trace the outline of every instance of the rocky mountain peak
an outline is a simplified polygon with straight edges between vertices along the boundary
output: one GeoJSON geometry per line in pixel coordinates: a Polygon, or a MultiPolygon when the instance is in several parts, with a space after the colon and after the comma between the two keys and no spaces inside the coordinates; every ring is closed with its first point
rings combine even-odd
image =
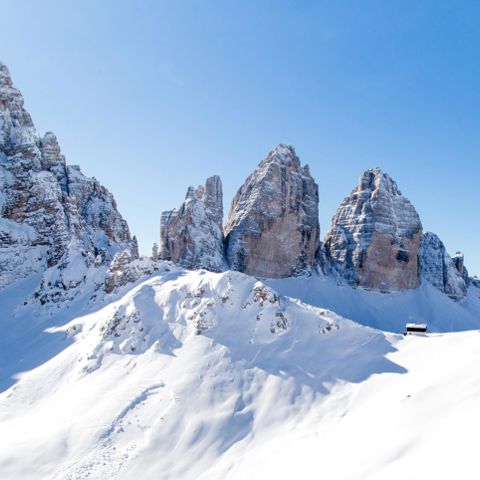
{"type": "Polygon", "coordinates": [[[228,220],[225,228],[227,261],[231,268],[250,274],[264,277],[279,278],[308,272],[316,263],[316,256],[319,248],[318,187],[311,176],[308,168],[302,167],[293,147],[281,144],[271,151],[246,180],[233,199],[228,220]]]}
{"type": "Polygon", "coordinates": [[[398,188],[397,184],[388,174],[383,172],[380,168],[376,167],[371,169],[366,170],[361,177],[359,182],[361,191],[372,190],[386,190],[389,194],[401,196],[402,194],[398,188]]]}
{"type": "Polygon", "coordinates": [[[175,209],[163,212],[161,218],[161,233],[160,258],[173,261],[189,269],[202,268],[213,271],[220,271],[224,268],[223,253],[223,232],[222,228],[223,216],[223,200],[222,185],[220,177],[216,175],[207,179],[205,185],[201,185],[197,188],[188,187],[185,200],[179,209],[175,209]]]}
{"type": "Polygon", "coordinates": [[[326,237],[325,242],[326,253],[334,269],[352,284],[380,290],[404,290],[418,287],[419,281],[417,256],[422,234],[422,227],[419,216],[410,201],[402,195],[395,181],[378,168],[365,171],[351,194],[342,202],[333,219],[331,228],[326,237]]]}
{"type": "Polygon", "coordinates": [[[259,165],[260,166],[271,163],[276,163],[282,165],[290,166],[294,164],[296,168],[300,167],[300,161],[296,154],[293,146],[283,144],[279,144],[271,150],[267,156],[259,165]]]}
{"type": "MultiPolygon", "coordinates": [[[[4,101],[10,101],[15,98],[21,105],[23,108],[23,98],[19,90],[14,87],[10,74],[8,67],[4,64],[0,62],[0,98],[4,101]]],[[[3,104],[2,107],[6,107],[3,104]]]]}
{"type": "Polygon", "coordinates": [[[7,67],[0,63],[0,148],[2,152],[11,156],[20,153],[30,160],[29,168],[34,168],[38,170],[40,168],[38,148],[36,144],[37,136],[30,116],[24,107],[24,100],[19,90],[15,88],[12,81],[7,67]]]}
{"type": "Polygon", "coordinates": [[[56,137],[51,131],[40,137],[37,133],[30,116],[24,107],[22,95],[14,86],[6,66],[0,63],[0,288],[35,272],[40,272],[57,265],[62,266],[57,279],[48,283],[57,284],[63,289],[78,282],[65,280],[69,265],[74,257],[83,259],[84,266],[93,265],[91,258],[102,259],[100,263],[105,263],[112,259],[116,252],[134,247],[127,224],[118,211],[112,194],[96,180],[85,176],[78,167],[67,166],[56,137]]]}

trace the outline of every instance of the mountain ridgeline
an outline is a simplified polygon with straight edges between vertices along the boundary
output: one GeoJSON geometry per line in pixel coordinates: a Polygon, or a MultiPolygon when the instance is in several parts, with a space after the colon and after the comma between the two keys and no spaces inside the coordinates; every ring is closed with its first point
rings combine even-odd
{"type": "Polygon", "coordinates": [[[418,288],[424,282],[429,282],[456,301],[466,296],[470,280],[461,252],[451,258],[440,239],[434,233],[424,232],[418,213],[390,176],[377,168],[364,171],[358,184],[339,206],[323,242],[320,241],[320,229],[318,217],[319,199],[318,186],[310,174],[308,164],[302,167],[293,147],[280,144],[271,151],[239,189],[232,202],[229,215],[223,230],[223,236],[219,233],[221,204],[221,183],[218,176],[208,178],[205,187],[189,188],[185,202],[180,209],[163,213],[161,224],[161,258],[174,261],[188,268],[216,271],[230,269],[265,278],[283,278],[308,274],[333,275],[341,282],[383,292],[401,291],[418,288]],[[202,198],[213,182],[215,186],[214,202],[207,203],[202,198]]]}
{"type": "Polygon", "coordinates": [[[85,177],[78,166],[67,164],[54,134],[49,132],[40,137],[24,105],[23,96],[13,85],[7,66],[0,63],[0,289],[38,273],[39,279],[33,297],[43,303],[60,301],[74,296],[80,284],[93,283],[107,294],[156,270],[159,260],[169,261],[191,270],[204,269],[214,272],[234,270],[258,277],[275,279],[315,274],[333,276],[340,283],[386,292],[415,289],[427,281],[456,301],[465,297],[470,284],[479,282],[469,277],[462,254],[449,255],[440,239],[432,233],[424,233],[420,219],[413,205],[402,195],[395,182],[378,168],[366,171],[350,194],[338,208],[323,242],[320,238],[318,186],[310,173],[308,165],[302,165],[292,146],[281,144],[274,148],[245,181],[233,199],[227,221],[223,225],[223,196],[221,178],[213,175],[197,188],[190,187],[181,207],[161,214],[160,248],[149,258],[139,258],[136,238],[131,236],[127,223],[120,214],[113,195],[94,178],[85,177]]]}

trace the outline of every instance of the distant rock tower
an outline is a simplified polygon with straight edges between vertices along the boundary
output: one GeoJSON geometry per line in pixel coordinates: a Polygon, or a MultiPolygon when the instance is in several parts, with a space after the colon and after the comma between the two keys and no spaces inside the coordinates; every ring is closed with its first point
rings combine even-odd
{"type": "Polygon", "coordinates": [[[281,144],[274,148],[247,179],[233,199],[228,220],[225,227],[226,247],[226,258],[230,268],[255,276],[274,278],[283,278],[308,272],[316,263],[320,232],[318,216],[318,187],[310,174],[308,166],[302,167],[293,147],[281,144]]]}
{"type": "Polygon", "coordinates": [[[422,225],[415,209],[408,199],[404,197],[398,189],[396,183],[378,168],[366,171],[361,177],[358,185],[342,203],[333,218],[331,229],[327,234],[324,243],[327,256],[332,267],[351,284],[379,290],[392,291],[418,288],[419,284],[418,253],[422,235],[422,225]]]}
{"type": "Polygon", "coordinates": [[[169,260],[188,269],[198,269],[202,268],[216,272],[224,270],[223,249],[223,203],[222,184],[219,176],[212,176],[206,180],[205,186],[201,185],[196,189],[189,187],[184,201],[180,208],[163,212],[161,218],[160,259],[169,260]]]}

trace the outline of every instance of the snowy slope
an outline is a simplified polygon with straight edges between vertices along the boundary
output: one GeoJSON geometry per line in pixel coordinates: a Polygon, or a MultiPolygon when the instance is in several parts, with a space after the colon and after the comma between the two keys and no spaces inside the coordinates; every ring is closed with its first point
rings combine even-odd
{"type": "MultiPolygon", "coordinates": [[[[29,305],[19,308],[0,297],[4,314],[9,308],[16,309],[17,339],[30,333],[32,340],[14,360],[18,363],[26,357],[26,370],[11,387],[0,393],[0,479],[208,479],[325,478],[346,479],[385,478],[448,478],[439,475],[475,467],[474,445],[465,441],[469,432],[478,429],[477,405],[480,398],[478,331],[415,338],[389,334],[348,321],[332,312],[285,297],[253,278],[236,272],[214,273],[168,269],[131,289],[88,303],[89,291],[67,309],[44,318],[29,305]],[[461,437],[462,450],[453,448],[461,437]]],[[[10,298],[24,294],[10,290],[10,298]]],[[[4,315],[2,328],[10,321],[4,315]]]]}
{"type": "Polygon", "coordinates": [[[308,304],[330,309],[341,315],[361,324],[386,331],[401,333],[405,330],[405,324],[411,322],[428,324],[429,332],[456,332],[480,328],[480,289],[473,286],[469,288],[466,298],[456,302],[433,286],[425,282],[417,289],[400,292],[382,293],[362,288],[356,288],[346,285],[340,285],[331,277],[320,277],[315,274],[310,277],[292,278],[280,280],[266,280],[266,283],[283,295],[297,298],[308,304]]]}
{"type": "Polygon", "coordinates": [[[316,404],[295,428],[283,427],[270,432],[267,442],[258,442],[239,462],[231,457],[223,459],[220,466],[210,478],[222,478],[218,473],[231,462],[234,466],[225,478],[252,479],[330,478],[338,480],[453,479],[478,479],[477,446],[476,437],[480,424],[478,409],[480,397],[480,377],[476,365],[480,360],[479,333],[475,331],[431,336],[427,338],[410,337],[394,343],[398,351],[388,355],[388,359],[406,370],[404,374],[388,373],[372,376],[361,383],[347,386],[335,391],[322,403],[316,404]]]}
{"type": "Polygon", "coordinates": [[[20,376],[19,382],[0,396],[0,478],[111,478],[120,470],[127,476],[150,465],[153,472],[164,472],[164,478],[195,478],[216,463],[223,453],[240,445],[247,445],[268,426],[283,425],[285,417],[301,418],[300,412],[306,412],[336,384],[361,381],[373,372],[398,370],[383,356],[392,349],[382,333],[360,327],[331,313],[280,297],[253,278],[234,272],[220,274],[174,271],[148,280],[105,308],[74,320],[61,329],[67,347],[46,363],[20,376]],[[351,363],[351,357],[362,357],[362,362],[351,363]],[[21,462],[27,455],[31,462],[21,462]],[[76,341],[69,345],[72,334],[76,341]]]}

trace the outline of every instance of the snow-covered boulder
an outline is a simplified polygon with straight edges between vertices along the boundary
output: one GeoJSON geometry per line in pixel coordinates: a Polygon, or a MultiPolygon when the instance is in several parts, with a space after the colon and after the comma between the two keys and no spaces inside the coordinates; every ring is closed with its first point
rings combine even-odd
{"type": "Polygon", "coordinates": [[[223,252],[223,202],[222,185],[220,177],[215,175],[207,179],[205,185],[201,185],[196,189],[189,187],[184,201],[180,208],[163,212],[161,218],[161,234],[160,259],[169,260],[188,269],[204,269],[216,272],[222,271],[224,267],[223,252]]]}
{"type": "MultiPolygon", "coordinates": [[[[461,274],[455,261],[448,254],[443,243],[438,236],[430,232],[426,232],[422,237],[419,253],[419,267],[421,279],[427,281],[452,298],[457,300],[463,298],[467,292],[467,284],[463,276],[463,257],[462,255],[461,274]]],[[[460,260],[459,255],[456,255],[457,261],[460,266],[460,260]]]]}
{"type": "Polygon", "coordinates": [[[384,291],[395,291],[415,288],[419,286],[418,262],[417,256],[422,236],[422,225],[415,209],[408,199],[403,196],[390,176],[377,168],[366,171],[360,179],[359,183],[351,193],[342,203],[333,218],[331,229],[327,234],[324,242],[327,255],[333,268],[351,284],[384,291]]]}
{"type": "Polygon", "coordinates": [[[226,241],[226,258],[231,268],[248,274],[272,278],[289,277],[307,272],[315,265],[319,246],[318,187],[310,174],[308,164],[302,167],[293,147],[280,144],[272,150],[247,179],[234,197],[225,229],[226,241]]]}

